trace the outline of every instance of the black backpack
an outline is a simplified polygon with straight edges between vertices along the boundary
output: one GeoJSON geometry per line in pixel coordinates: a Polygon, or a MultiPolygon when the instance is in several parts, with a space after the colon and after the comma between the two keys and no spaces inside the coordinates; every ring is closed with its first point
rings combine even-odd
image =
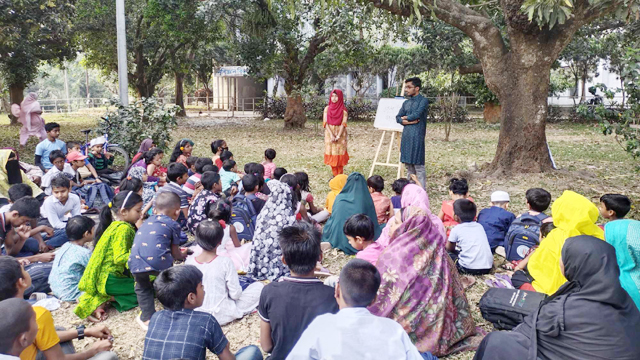
{"type": "Polygon", "coordinates": [[[522,323],[525,317],[534,313],[539,307],[541,303],[547,296],[547,294],[517,289],[490,288],[482,297],[479,303],[479,308],[484,319],[492,323],[497,330],[510,330],[522,323]]]}
{"type": "Polygon", "coordinates": [[[548,216],[542,213],[536,216],[525,214],[514,220],[508,230],[504,240],[504,245],[506,257],[508,261],[517,260],[522,260],[526,255],[529,249],[534,246],[539,244],[540,228],[544,219],[548,217],[548,216]]]}

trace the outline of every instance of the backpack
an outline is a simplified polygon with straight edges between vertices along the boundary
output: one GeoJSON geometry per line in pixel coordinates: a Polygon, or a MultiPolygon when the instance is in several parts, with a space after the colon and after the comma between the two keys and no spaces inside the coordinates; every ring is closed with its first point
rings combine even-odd
{"type": "Polygon", "coordinates": [[[527,214],[525,214],[514,220],[509,228],[504,240],[504,245],[506,257],[508,261],[518,260],[522,260],[526,255],[530,248],[539,244],[539,240],[540,228],[544,219],[548,217],[547,215],[541,213],[541,214],[534,216],[527,214]]]}
{"type": "Polygon", "coordinates": [[[479,303],[479,307],[483,318],[493,324],[496,329],[501,330],[510,330],[522,323],[525,317],[532,314],[539,308],[541,303],[547,296],[547,294],[517,289],[490,288],[482,297],[479,303]]]}
{"type": "Polygon", "coordinates": [[[251,241],[254,235],[257,216],[258,215],[251,201],[251,195],[247,196],[243,194],[237,194],[233,199],[232,203],[233,207],[231,218],[231,222],[234,226],[240,240],[246,240],[251,241]]]}

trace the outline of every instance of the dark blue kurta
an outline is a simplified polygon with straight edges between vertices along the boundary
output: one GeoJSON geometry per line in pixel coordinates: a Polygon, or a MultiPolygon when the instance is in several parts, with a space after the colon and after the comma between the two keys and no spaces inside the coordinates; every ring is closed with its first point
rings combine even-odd
{"type": "Polygon", "coordinates": [[[419,94],[406,100],[403,104],[401,109],[396,117],[396,121],[402,125],[402,116],[407,116],[408,121],[420,120],[417,124],[409,125],[404,125],[401,143],[401,162],[406,164],[421,165],[425,165],[425,142],[427,118],[429,105],[428,99],[419,94]]]}

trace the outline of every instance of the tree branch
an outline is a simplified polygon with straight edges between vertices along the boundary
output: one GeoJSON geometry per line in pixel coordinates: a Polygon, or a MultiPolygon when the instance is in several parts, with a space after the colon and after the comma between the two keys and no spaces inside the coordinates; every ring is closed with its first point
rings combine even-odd
{"type": "Polygon", "coordinates": [[[478,63],[473,65],[467,66],[462,66],[458,68],[459,74],[462,75],[472,74],[474,73],[483,74],[483,71],[482,64],[478,63]]]}
{"type": "MultiPolygon", "coordinates": [[[[421,14],[426,17],[430,16],[432,10],[437,18],[459,29],[463,32],[473,41],[474,53],[482,63],[497,63],[501,61],[503,56],[507,54],[508,50],[504,42],[499,28],[494,25],[491,19],[468,7],[454,0],[421,0],[422,5],[420,9],[421,14]]],[[[413,9],[412,2],[417,0],[367,0],[376,7],[386,10],[397,15],[408,17],[412,15],[413,9]]]]}

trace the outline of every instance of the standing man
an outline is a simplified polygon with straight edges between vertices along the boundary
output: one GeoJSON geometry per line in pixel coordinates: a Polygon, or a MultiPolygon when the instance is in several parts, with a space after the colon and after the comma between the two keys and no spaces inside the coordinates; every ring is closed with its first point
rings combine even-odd
{"type": "Polygon", "coordinates": [[[404,127],[401,144],[401,162],[405,164],[408,177],[415,173],[424,188],[426,187],[425,150],[426,123],[429,104],[427,99],[419,94],[421,86],[421,80],[416,77],[405,80],[405,95],[409,98],[403,104],[401,109],[396,117],[396,121],[404,127]]]}

